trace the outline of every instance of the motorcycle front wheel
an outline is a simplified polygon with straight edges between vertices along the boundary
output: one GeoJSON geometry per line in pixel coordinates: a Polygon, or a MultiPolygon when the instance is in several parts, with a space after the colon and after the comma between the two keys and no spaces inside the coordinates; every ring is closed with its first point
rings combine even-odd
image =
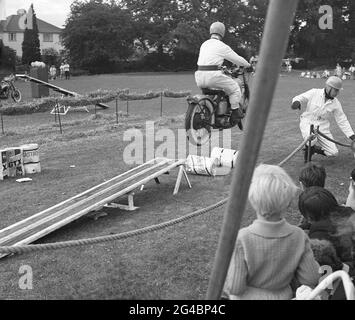
{"type": "Polygon", "coordinates": [[[198,100],[198,103],[190,103],[187,110],[185,118],[185,128],[187,132],[187,137],[190,142],[198,146],[201,146],[210,140],[211,135],[212,117],[212,112],[213,108],[210,100],[206,98],[198,100]]]}
{"type": "Polygon", "coordinates": [[[11,94],[12,99],[16,102],[20,102],[22,98],[21,92],[17,89],[15,89],[11,94]]]}

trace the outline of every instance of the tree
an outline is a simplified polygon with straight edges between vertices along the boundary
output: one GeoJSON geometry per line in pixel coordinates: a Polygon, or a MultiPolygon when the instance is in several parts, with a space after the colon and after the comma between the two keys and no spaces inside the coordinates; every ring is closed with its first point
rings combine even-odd
{"type": "Polygon", "coordinates": [[[332,8],[333,14],[333,29],[320,28],[319,23],[322,13],[319,12],[319,8],[325,4],[323,0],[300,0],[293,27],[290,44],[296,55],[301,56],[308,60],[312,61],[316,64],[322,64],[335,65],[335,63],[350,57],[355,48],[350,44],[354,38],[354,29],[352,29],[354,16],[354,6],[353,1],[327,0],[326,4],[332,8]]]}
{"type": "Polygon", "coordinates": [[[16,54],[15,50],[14,50],[9,47],[4,45],[2,40],[0,38],[0,70],[9,70],[7,69],[13,70],[15,69],[16,59],[16,54]]]}
{"type": "Polygon", "coordinates": [[[27,16],[27,26],[24,33],[24,39],[22,45],[22,63],[27,65],[35,61],[41,61],[40,41],[39,40],[37,20],[36,15],[34,11],[33,5],[32,3],[27,16]]]}
{"type": "Polygon", "coordinates": [[[65,28],[62,34],[63,42],[69,53],[71,64],[77,67],[90,70],[92,72],[108,70],[112,70],[112,66],[118,62],[126,60],[133,52],[133,43],[135,36],[131,21],[132,17],[130,11],[117,4],[113,1],[105,2],[102,0],[92,0],[84,3],[76,1],[71,5],[71,12],[69,17],[66,22],[65,28]]]}

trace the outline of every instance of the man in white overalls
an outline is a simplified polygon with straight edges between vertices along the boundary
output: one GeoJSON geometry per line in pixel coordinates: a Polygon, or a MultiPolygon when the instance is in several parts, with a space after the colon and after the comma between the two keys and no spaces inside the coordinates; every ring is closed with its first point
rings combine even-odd
{"type": "MultiPolygon", "coordinates": [[[[303,108],[305,110],[300,117],[300,129],[304,139],[308,137],[310,133],[310,128],[312,124],[316,129],[319,125],[319,131],[331,139],[334,139],[330,131],[330,124],[329,119],[333,115],[339,127],[346,136],[353,141],[355,140],[355,134],[343,110],[340,102],[336,97],[342,89],[342,80],[338,77],[332,76],[327,79],[324,89],[312,89],[293,98],[291,108],[295,110],[303,108]]],[[[316,137],[318,138],[311,141],[311,148],[310,152],[311,156],[315,153],[330,157],[338,156],[338,149],[334,143],[320,136],[316,137]]],[[[307,161],[308,150],[309,146],[305,148],[305,161],[307,161]]]]}

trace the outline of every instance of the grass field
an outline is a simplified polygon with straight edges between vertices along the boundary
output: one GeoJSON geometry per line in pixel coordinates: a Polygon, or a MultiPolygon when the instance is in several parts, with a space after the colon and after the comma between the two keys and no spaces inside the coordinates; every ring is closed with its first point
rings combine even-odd
{"type": "MultiPolygon", "coordinates": [[[[163,230],[123,240],[96,245],[10,256],[0,261],[0,299],[203,299],[206,292],[225,208],[221,207],[199,217],[163,230]],[[24,265],[32,266],[33,274],[33,290],[23,290],[19,289],[19,268],[24,265]]],[[[123,159],[123,152],[129,142],[123,140],[124,131],[135,127],[145,133],[145,120],[155,121],[156,129],[169,128],[175,132],[183,126],[183,116],[186,109],[185,99],[163,99],[163,118],[160,118],[160,99],[130,102],[128,117],[125,103],[119,102],[120,117],[117,125],[115,114],[115,102],[110,103],[110,110],[98,110],[95,116],[93,107],[89,107],[90,113],[73,111],[62,117],[64,134],[60,134],[58,124],[54,122],[54,116],[47,113],[4,117],[5,134],[0,136],[0,148],[28,143],[39,143],[42,173],[31,176],[33,182],[21,184],[12,179],[0,182],[0,229],[10,225],[58,203],[131,168],[123,159]]],[[[207,177],[190,175],[192,186],[191,190],[183,183],[177,196],[172,195],[177,172],[173,172],[168,176],[161,177],[161,185],[150,182],[144,190],[135,195],[135,204],[141,208],[131,213],[113,209],[104,209],[109,214],[96,220],[88,215],[37,241],[43,243],[80,239],[124,232],[167,221],[215,203],[228,196],[231,177],[207,177]]],[[[290,110],[290,101],[293,96],[310,88],[323,86],[323,81],[316,79],[301,79],[295,75],[280,77],[258,161],[275,165],[290,154],[302,141],[298,126],[298,112],[290,110]]],[[[129,88],[133,92],[143,93],[165,89],[197,92],[192,72],[171,74],[142,74],[87,76],[55,81],[57,85],[82,93],[99,89],[129,88]]],[[[326,167],[328,175],[326,185],[337,197],[340,202],[344,202],[347,194],[349,172],[354,168],[354,157],[350,150],[341,147],[338,159],[325,159],[319,156],[313,157],[326,167]]],[[[340,99],[351,123],[355,124],[355,111],[352,95],[355,89],[355,81],[347,81],[340,99]]],[[[299,153],[284,166],[295,181],[303,164],[303,154],[299,153]]],[[[295,225],[300,219],[296,201],[286,214],[286,219],[295,225]]],[[[232,147],[238,150],[242,135],[238,129],[232,129],[232,147]]],[[[243,226],[248,225],[254,218],[254,214],[248,205],[243,220],[243,226]]],[[[26,100],[30,98],[29,83],[17,82],[26,100]]],[[[333,133],[337,141],[346,141],[344,136],[333,122],[333,133]]],[[[154,150],[162,143],[155,142],[154,150]]]]}

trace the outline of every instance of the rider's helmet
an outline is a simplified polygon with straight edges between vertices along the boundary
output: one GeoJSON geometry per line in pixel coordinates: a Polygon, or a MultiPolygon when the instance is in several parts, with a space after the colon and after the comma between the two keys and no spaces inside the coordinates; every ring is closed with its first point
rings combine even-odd
{"type": "Polygon", "coordinates": [[[218,21],[213,23],[212,23],[210,27],[210,35],[214,34],[218,34],[219,35],[223,38],[225,34],[225,25],[222,23],[218,21]]]}
{"type": "Polygon", "coordinates": [[[327,85],[338,90],[341,90],[342,88],[342,80],[338,77],[336,76],[332,76],[327,79],[326,84],[327,85]]]}

